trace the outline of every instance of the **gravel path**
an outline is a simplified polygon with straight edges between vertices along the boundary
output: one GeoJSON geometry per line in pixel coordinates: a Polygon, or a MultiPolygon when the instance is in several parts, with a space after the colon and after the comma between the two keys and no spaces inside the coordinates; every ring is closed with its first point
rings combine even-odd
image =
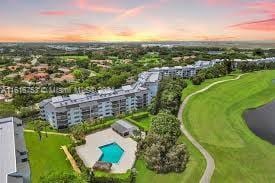
{"type": "Polygon", "coordinates": [[[212,175],[213,175],[215,168],[215,163],[213,157],[208,153],[206,149],[204,149],[202,145],[197,141],[195,139],[188,131],[185,127],[183,121],[183,112],[186,105],[190,98],[193,96],[206,91],[212,87],[218,84],[230,81],[232,81],[240,79],[244,74],[242,74],[237,77],[233,79],[229,79],[215,82],[202,89],[191,94],[186,97],[182,103],[179,110],[178,115],[178,119],[180,120],[181,124],[181,130],[182,132],[188,139],[202,154],[206,160],[207,165],[203,175],[200,180],[200,183],[210,183],[212,175]]]}

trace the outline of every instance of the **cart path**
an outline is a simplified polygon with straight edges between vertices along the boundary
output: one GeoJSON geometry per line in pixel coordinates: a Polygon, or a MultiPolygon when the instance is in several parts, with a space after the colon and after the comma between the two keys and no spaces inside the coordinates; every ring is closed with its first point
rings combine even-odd
{"type": "Polygon", "coordinates": [[[191,97],[200,93],[202,93],[206,91],[212,87],[219,84],[231,81],[239,80],[244,74],[242,74],[237,77],[233,79],[230,79],[218,81],[211,84],[202,89],[195,92],[187,96],[182,103],[179,110],[178,115],[178,119],[180,120],[181,124],[181,130],[182,132],[195,147],[199,150],[206,160],[207,165],[203,175],[200,180],[200,183],[210,183],[212,175],[213,175],[215,168],[215,163],[213,158],[207,150],[191,135],[185,127],[183,121],[183,112],[187,103],[191,97]]]}

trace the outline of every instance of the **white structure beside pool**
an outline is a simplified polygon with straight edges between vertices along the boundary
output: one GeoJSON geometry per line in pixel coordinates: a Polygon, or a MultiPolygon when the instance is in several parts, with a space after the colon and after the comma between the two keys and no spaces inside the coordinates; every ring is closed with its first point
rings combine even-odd
{"type": "Polygon", "coordinates": [[[137,127],[129,123],[124,120],[119,120],[111,126],[113,130],[122,136],[127,137],[125,136],[134,135],[134,132],[140,130],[137,127]]]}
{"type": "Polygon", "coordinates": [[[113,132],[112,128],[108,128],[108,129],[92,134],[86,136],[86,144],[76,147],[76,150],[79,156],[83,161],[86,167],[92,168],[96,162],[100,159],[102,155],[102,150],[101,152],[100,147],[110,144],[115,143],[119,145],[124,151],[123,156],[122,154],[121,158],[118,163],[114,163],[112,164],[111,173],[125,173],[134,166],[136,156],[135,154],[137,150],[137,142],[132,139],[129,137],[123,137],[114,131],[113,132]]]}

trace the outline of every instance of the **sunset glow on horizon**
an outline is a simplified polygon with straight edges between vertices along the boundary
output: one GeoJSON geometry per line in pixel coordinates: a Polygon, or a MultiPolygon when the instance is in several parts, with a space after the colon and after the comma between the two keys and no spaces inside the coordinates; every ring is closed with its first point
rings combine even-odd
{"type": "Polygon", "coordinates": [[[0,8],[0,42],[77,42],[100,41],[166,41],[170,40],[185,41],[215,41],[268,40],[275,40],[275,0],[166,0],[2,0],[0,8]]]}

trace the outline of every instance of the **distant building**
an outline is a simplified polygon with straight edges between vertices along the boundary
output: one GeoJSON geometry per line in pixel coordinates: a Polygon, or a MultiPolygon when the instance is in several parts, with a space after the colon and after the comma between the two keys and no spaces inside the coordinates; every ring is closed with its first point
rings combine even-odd
{"type": "Polygon", "coordinates": [[[15,62],[18,62],[22,60],[22,58],[20,57],[15,57],[13,58],[15,62]]]}
{"type": "Polygon", "coordinates": [[[49,79],[49,74],[47,73],[31,73],[29,74],[28,74],[24,76],[24,80],[28,81],[37,80],[44,81],[48,79],[49,79]]]}
{"type": "Polygon", "coordinates": [[[4,77],[10,79],[14,79],[21,76],[20,75],[19,73],[12,73],[4,77]]]}
{"type": "Polygon", "coordinates": [[[200,61],[194,62],[196,63],[192,65],[182,66],[168,67],[154,68],[148,71],[151,72],[160,72],[161,76],[164,77],[169,76],[174,77],[189,78],[195,76],[198,71],[202,69],[208,68],[214,66],[215,64],[219,64],[223,62],[223,60],[217,59],[218,60],[206,61],[200,61]]]}
{"type": "Polygon", "coordinates": [[[254,59],[248,59],[244,60],[238,59],[234,59],[233,62],[232,66],[233,68],[237,68],[239,64],[240,64],[244,62],[254,63],[258,64],[267,63],[275,63],[275,57],[270,57],[270,58],[254,59]]]}
{"type": "Polygon", "coordinates": [[[22,121],[14,117],[9,117],[11,118],[6,118],[0,119],[0,176],[0,183],[26,183],[30,182],[30,169],[28,159],[28,155],[24,140],[24,136],[22,124],[22,121]]]}
{"type": "Polygon", "coordinates": [[[13,66],[8,66],[7,68],[12,71],[16,71],[19,67],[15,65],[13,66]]]}
{"type": "Polygon", "coordinates": [[[52,78],[54,82],[59,83],[65,82],[70,83],[75,81],[75,78],[73,74],[66,74],[64,75],[60,76],[62,77],[58,77],[52,78]]]}
{"type": "Polygon", "coordinates": [[[48,64],[40,64],[40,65],[33,67],[32,68],[32,69],[37,71],[40,72],[44,72],[49,70],[49,68],[48,64]]]}
{"type": "Polygon", "coordinates": [[[100,67],[105,68],[110,68],[113,62],[112,60],[90,60],[91,63],[95,64],[100,67]]]}
{"type": "Polygon", "coordinates": [[[6,97],[2,94],[0,94],[0,102],[1,102],[5,101],[6,97]]]}
{"type": "Polygon", "coordinates": [[[221,55],[225,52],[223,51],[210,51],[209,50],[208,55],[221,55]]]}
{"type": "Polygon", "coordinates": [[[58,72],[59,71],[65,74],[68,74],[72,71],[68,68],[64,67],[60,68],[58,68],[58,72]]]}

